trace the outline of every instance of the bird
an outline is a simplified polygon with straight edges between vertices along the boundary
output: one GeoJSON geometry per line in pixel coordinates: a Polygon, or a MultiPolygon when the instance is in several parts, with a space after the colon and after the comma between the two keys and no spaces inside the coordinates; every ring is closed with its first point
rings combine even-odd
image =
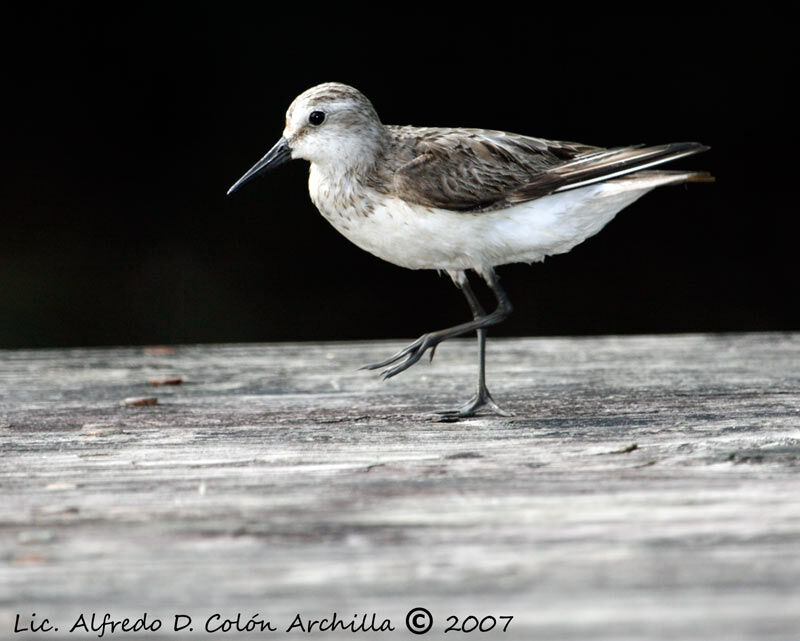
{"type": "Polygon", "coordinates": [[[384,380],[407,370],[428,352],[432,361],[437,345],[450,338],[476,332],[478,345],[478,373],[475,394],[463,405],[439,413],[455,420],[484,412],[511,415],[498,405],[487,388],[485,371],[487,330],[507,318],[513,309],[494,268],[511,263],[534,263],[552,255],[565,253],[602,229],[620,211],[657,186],[714,180],[708,172],[654,169],[665,163],[709,149],[698,142],[624,146],[607,148],[485,129],[383,125],[371,101],[355,87],[333,81],[311,87],[294,99],[287,110],[281,138],[228,191],[228,196],[255,178],[295,158],[310,161],[308,187],[311,200],[324,218],[352,243],[383,260],[408,269],[430,269],[446,272],[464,295],[472,314],[472,320],[425,334],[385,360],[366,365],[361,369],[381,369],[384,380]],[[497,301],[494,310],[486,312],[470,286],[469,271],[485,280],[497,301]]]}

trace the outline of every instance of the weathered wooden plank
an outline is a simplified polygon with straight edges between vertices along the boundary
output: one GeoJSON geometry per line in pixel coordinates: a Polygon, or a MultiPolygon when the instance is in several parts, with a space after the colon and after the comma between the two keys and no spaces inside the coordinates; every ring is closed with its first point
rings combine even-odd
{"type": "MultiPolygon", "coordinates": [[[[441,638],[448,615],[514,615],[508,631],[480,634],[507,639],[797,639],[800,629],[800,334],[751,334],[492,340],[489,344],[489,377],[495,397],[516,415],[510,418],[486,417],[442,423],[430,411],[458,404],[472,391],[474,344],[458,340],[441,346],[433,365],[422,364],[385,384],[357,368],[397,350],[399,343],[361,343],[189,346],[164,354],[136,348],[0,352],[0,550],[0,628],[3,638],[97,638],[66,633],[80,613],[160,617],[168,628],[175,613],[194,614],[194,633],[134,634],[134,638],[217,638],[202,631],[203,620],[214,613],[260,615],[284,631],[298,612],[309,618],[371,613],[391,620],[396,632],[362,634],[362,638],[418,638],[404,631],[404,612],[420,604],[435,614],[434,638],[441,638]],[[59,633],[13,635],[15,614],[57,622],[59,633]],[[123,405],[129,397],[157,397],[156,406],[123,405]],[[183,385],[150,386],[150,379],[181,376],[183,385]]],[[[317,633],[318,638],[353,637],[345,633],[317,633]]]]}

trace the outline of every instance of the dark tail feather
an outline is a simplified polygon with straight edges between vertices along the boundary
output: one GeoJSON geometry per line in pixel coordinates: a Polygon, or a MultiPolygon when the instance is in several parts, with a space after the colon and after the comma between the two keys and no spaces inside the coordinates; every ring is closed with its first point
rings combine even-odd
{"type": "MultiPolygon", "coordinates": [[[[552,168],[537,179],[517,190],[508,199],[518,201],[530,200],[558,191],[565,191],[612,179],[660,165],[667,162],[708,150],[710,148],[698,142],[684,142],[648,147],[627,147],[590,152],[576,157],[570,161],[552,168]]],[[[705,172],[696,172],[697,178],[688,179],[693,182],[706,182],[713,179],[705,172]]]]}

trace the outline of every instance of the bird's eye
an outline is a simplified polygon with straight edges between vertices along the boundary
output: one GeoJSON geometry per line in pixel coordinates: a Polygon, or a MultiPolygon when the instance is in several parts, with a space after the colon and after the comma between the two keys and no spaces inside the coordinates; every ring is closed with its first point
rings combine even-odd
{"type": "Polygon", "coordinates": [[[318,126],[324,122],[325,118],[325,113],[321,111],[312,111],[310,114],[308,119],[310,124],[315,125],[313,126],[318,126]]]}

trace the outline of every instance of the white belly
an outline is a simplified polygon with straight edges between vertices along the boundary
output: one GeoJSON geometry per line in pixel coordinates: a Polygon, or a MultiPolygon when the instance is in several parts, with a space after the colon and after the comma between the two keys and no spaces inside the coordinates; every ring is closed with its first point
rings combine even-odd
{"type": "Polygon", "coordinates": [[[509,263],[541,261],[545,256],[565,252],[600,230],[622,209],[656,186],[655,181],[630,178],[602,183],[548,196],[498,211],[478,213],[462,213],[413,205],[399,199],[368,191],[345,195],[329,192],[326,185],[315,182],[313,169],[309,186],[313,200],[322,214],[336,229],[357,246],[393,264],[412,269],[478,270],[509,263]]]}

